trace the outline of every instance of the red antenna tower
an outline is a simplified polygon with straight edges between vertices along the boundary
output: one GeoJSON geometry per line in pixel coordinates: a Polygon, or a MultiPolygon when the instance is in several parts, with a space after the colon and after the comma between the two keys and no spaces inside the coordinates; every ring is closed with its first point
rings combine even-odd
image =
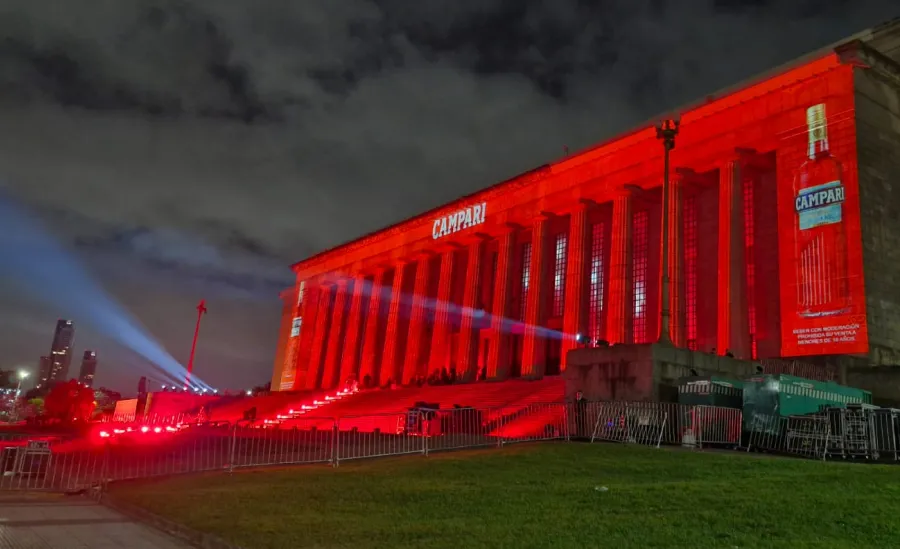
{"type": "Polygon", "coordinates": [[[207,311],[205,304],[205,300],[201,299],[196,308],[198,314],[191,350],[187,367],[187,373],[185,383],[185,390],[189,390],[190,386],[190,381],[192,373],[196,347],[202,317],[207,311]]]}

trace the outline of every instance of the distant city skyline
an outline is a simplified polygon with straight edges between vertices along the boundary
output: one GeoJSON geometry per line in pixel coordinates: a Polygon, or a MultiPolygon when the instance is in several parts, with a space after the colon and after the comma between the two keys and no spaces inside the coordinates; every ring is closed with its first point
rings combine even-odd
{"type": "Polygon", "coordinates": [[[93,387],[94,378],[96,374],[98,364],[97,353],[89,349],[84,351],[84,352],[78,378],[79,382],[89,387],[93,387]]]}
{"type": "Polygon", "coordinates": [[[42,388],[55,381],[66,381],[71,363],[72,351],[71,347],[74,342],[75,328],[73,321],[66,319],[59,319],[54,330],[49,354],[45,356],[49,359],[42,362],[36,386],[42,388]]]}

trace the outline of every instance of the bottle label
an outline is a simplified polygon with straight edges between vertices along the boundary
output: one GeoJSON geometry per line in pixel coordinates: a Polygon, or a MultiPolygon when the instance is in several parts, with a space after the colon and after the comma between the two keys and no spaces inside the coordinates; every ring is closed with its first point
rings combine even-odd
{"type": "Polygon", "coordinates": [[[840,223],[842,219],[842,210],[841,205],[844,200],[844,188],[839,180],[800,190],[795,200],[795,208],[798,214],[800,230],[806,230],[825,225],[840,223]]]}

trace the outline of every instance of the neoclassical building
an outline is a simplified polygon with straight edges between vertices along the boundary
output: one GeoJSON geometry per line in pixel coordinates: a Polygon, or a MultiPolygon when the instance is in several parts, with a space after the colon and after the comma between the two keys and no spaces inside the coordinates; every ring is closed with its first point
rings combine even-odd
{"type": "Polygon", "coordinates": [[[577,334],[616,345],[656,342],[660,332],[663,206],[668,204],[671,337],[676,346],[745,358],[849,356],[874,363],[890,363],[900,346],[892,326],[900,327],[900,263],[886,262],[887,234],[900,235],[897,212],[884,206],[900,203],[896,180],[879,179],[900,147],[900,67],[895,60],[896,24],[858,36],[679,111],[680,127],[670,158],[670,195],[663,201],[664,149],[653,121],[628,133],[295,264],[296,286],[283,293],[283,317],[272,390],[330,389],[350,377],[379,384],[406,383],[437,370],[454,369],[461,380],[539,377],[560,373],[577,334]]]}

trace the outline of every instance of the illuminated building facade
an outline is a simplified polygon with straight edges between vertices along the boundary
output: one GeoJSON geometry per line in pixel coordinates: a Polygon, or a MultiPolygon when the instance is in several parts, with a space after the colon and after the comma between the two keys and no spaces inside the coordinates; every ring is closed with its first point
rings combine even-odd
{"type": "Polygon", "coordinates": [[[37,387],[46,387],[48,383],[56,381],[66,381],[71,363],[72,344],[74,339],[75,327],[71,320],[59,319],[56,325],[48,361],[42,361],[39,382],[37,387]]]}
{"type": "MultiPolygon", "coordinates": [[[[294,265],[298,285],[286,292],[272,390],[332,388],[351,377],[377,385],[408,383],[437,370],[454,368],[461,380],[543,377],[560,372],[577,333],[619,345],[656,342],[660,330],[663,149],[651,124],[576,155],[570,156],[294,265]]],[[[669,256],[671,336],[676,346],[748,359],[774,357],[850,357],[857,364],[900,364],[900,179],[900,122],[900,25],[893,23],[859,35],[756,80],[680,111],[680,131],[671,158],[669,214],[669,256]]]]}
{"type": "Polygon", "coordinates": [[[83,355],[79,375],[79,382],[92,388],[97,366],[96,352],[90,350],[86,350],[83,355]]]}

